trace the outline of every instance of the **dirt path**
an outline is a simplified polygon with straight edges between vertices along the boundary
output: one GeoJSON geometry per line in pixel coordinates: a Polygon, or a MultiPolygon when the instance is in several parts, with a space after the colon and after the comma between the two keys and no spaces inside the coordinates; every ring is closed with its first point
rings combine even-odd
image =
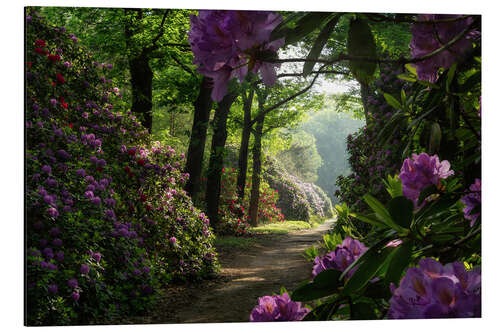
{"type": "Polygon", "coordinates": [[[323,234],[327,232],[333,221],[329,221],[315,229],[283,235],[277,235],[262,237],[252,249],[227,252],[222,249],[219,258],[222,268],[220,275],[216,280],[194,285],[172,287],[166,290],[167,297],[159,303],[152,315],[143,317],[140,321],[144,323],[209,323],[232,322],[248,322],[250,312],[257,303],[259,297],[279,292],[282,285],[291,291],[301,282],[311,277],[312,265],[302,257],[303,251],[321,239],[323,234]]]}

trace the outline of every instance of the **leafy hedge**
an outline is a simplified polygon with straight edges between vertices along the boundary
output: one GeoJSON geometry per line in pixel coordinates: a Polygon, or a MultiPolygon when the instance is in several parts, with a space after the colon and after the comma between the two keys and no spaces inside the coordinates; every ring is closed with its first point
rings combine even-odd
{"type": "Polygon", "coordinates": [[[77,37],[66,32],[65,28],[48,26],[36,13],[29,11],[26,20],[26,235],[27,325],[77,324],[97,322],[110,317],[137,314],[152,304],[160,286],[174,279],[194,279],[212,274],[218,266],[208,219],[194,207],[182,187],[188,176],[180,171],[183,156],[171,148],[151,143],[148,134],[131,113],[113,109],[112,101],[119,97],[119,90],[104,76],[112,65],[95,63],[88,52],[79,45],[77,37]]]}

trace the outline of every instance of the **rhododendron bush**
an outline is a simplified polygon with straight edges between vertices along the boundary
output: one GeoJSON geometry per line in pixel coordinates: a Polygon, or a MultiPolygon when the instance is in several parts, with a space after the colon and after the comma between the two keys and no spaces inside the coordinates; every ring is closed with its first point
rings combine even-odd
{"type": "Polygon", "coordinates": [[[330,200],[321,188],[313,184],[304,182],[297,177],[289,173],[273,158],[269,156],[265,163],[264,179],[268,182],[270,187],[277,190],[279,194],[279,198],[277,205],[283,213],[286,220],[296,220],[309,221],[312,215],[322,217],[332,217],[332,206],[330,200]]]}
{"type": "Polygon", "coordinates": [[[182,188],[189,175],[180,172],[183,156],[172,149],[150,141],[147,132],[130,113],[113,109],[113,99],[118,98],[118,90],[106,77],[107,66],[96,66],[86,50],[78,43],[78,39],[63,28],[46,25],[34,11],[27,16],[26,47],[26,235],[27,324],[38,325],[98,322],[118,315],[139,313],[152,304],[161,286],[174,279],[192,279],[212,274],[217,268],[216,254],[212,245],[213,235],[207,217],[195,208],[182,188]]]}
{"type": "MultiPolygon", "coordinates": [[[[250,218],[249,213],[251,182],[250,180],[245,186],[245,196],[243,201],[239,199],[235,190],[236,188],[237,171],[233,168],[223,168],[222,173],[221,198],[221,203],[219,207],[219,212],[222,222],[219,226],[220,230],[216,231],[221,234],[230,234],[240,236],[249,234],[249,224],[250,218]]],[[[261,182],[260,187],[258,214],[258,223],[261,224],[284,222],[284,217],[280,209],[276,205],[279,195],[277,191],[270,188],[265,182],[261,182]]]]}

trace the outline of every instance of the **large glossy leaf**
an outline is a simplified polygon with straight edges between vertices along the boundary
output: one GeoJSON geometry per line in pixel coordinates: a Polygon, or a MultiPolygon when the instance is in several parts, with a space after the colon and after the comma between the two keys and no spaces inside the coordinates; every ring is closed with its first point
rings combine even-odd
{"type": "MultiPolygon", "coordinates": [[[[370,27],[366,21],[359,18],[351,19],[348,35],[347,45],[348,55],[358,57],[377,58],[375,41],[370,27]]],[[[372,81],[375,73],[377,64],[374,62],[366,61],[350,60],[349,65],[350,69],[354,77],[362,84],[367,84],[372,81]]]]}
{"type": "Polygon", "coordinates": [[[301,18],[299,20],[294,28],[286,32],[285,37],[285,44],[292,44],[300,40],[307,35],[322,25],[326,19],[332,15],[332,13],[324,12],[313,12],[307,14],[301,18]]]}
{"type": "Polygon", "coordinates": [[[341,272],[337,270],[332,269],[328,269],[318,274],[312,282],[302,285],[295,289],[290,298],[295,301],[309,301],[325,297],[333,294],[337,292],[339,284],[339,279],[341,272]]]}
{"type": "Polygon", "coordinates": [[[341,271],[333,269],[328,269],[319,273],[314,279],[314,284],[319,288],[337,287],[338,285],[338,281],[341,274],[341,271]]]}
{"type": "Polygon", "coordinates": [[[397,109],[401,109],[401,105],[399,101],[391,95],[390,94],[384,93],[384,97],[388,104],[394,108],[397,109]]]}
{"type": "Polygon", "coordinates": [[[403,273],[409,264],[410,263],[413,246],[412,242],[408,240],[399,245],[394,252],[391,258],[387,272],[385,276],[385,281],[389,283],[391,282],[398,285],[403,273]]]}
{"type": "Polygon", "coordinates": [[[357,213],[350,213],[350,217],[351,216],[363,222],[373,225],[377,227],[385,228],[388,226],[383,223],[373,218],[357,213]]]}
{"type": "Polygon", "coordinates": [[[418,201],[418,205],[419,205],[428,197],[433,194],[440,193],[435,185],[430,185],[422,190],[419,195],[418,201]]]}
{"type": "Polygon", "coordinates": [[[390,200],[388,204],[389,212],[394,222],[403,227],[404,228],[409,228],[413,219],[413,212],[414,206],[412,201],[403,196],[399,196],[390,200]]]}
{"type": "Polygon", "coordinates": [[[365,286],[368,282],[374,278],[379,270],[381,270],[389,256],[394,249],[394,248],[389,247],[382,248],[384,249],[373,251],[368,251],[364,254],[365,258],[363,262],[359,266],[352,276],[348,279],[342,291],[342,295],[349,295],[359,290],[365,286]]]}
{"type": "MultiPolygon", "coordinates": [[[[337,14],[331,18],[323,28],[318,36],[315,41],[307,57],[308,61],[309,60],[317,59],[319,57],[324,46],[328,40],[332,32],[337,24],[341,14],[337,14]]],[[[309,61],[311,62],[305,62],[303,69],[303,75],[306,76],[311,73],[316,62],[309,61]]]]}
{"type": "Polygon", "coordinates": [[[428,146],[428,153],[431,154],[437,153],[439,149],[442,137],[441,130],[439,123],[435,122],[433,122],[430,129],[429,143],[428,146]]]}
{"type": "Polygon", "coordinates": [[[270,37],[270,41],[273,41],[283,37],[287,34],[286,33],[290,32],[292,29],[288,27],[289,23],[292,22],[296,21],[308,14],[306,13],[308,12],[293,12],[285,17],[281,23],[273,30],[270,37]]]}
{"type": "Polygon", "coordinates": [[[353,320],[369,320],[378,319],[378,318],[374,310],[375,306],[375,304],[364,302],[359,302],[354,304],[353,303],[351,310],[352,315],[350,319],[353,320]]]}
{"type": "Polygon", "coordinates": [[[405,231],[404,229],[395,223],[392,218],[388,210],[379,201],[369,194],[365,194],[363,197],[364,200],[370,207],[374,212],[379,220],[388,226],[399,232],[405,231]]]}

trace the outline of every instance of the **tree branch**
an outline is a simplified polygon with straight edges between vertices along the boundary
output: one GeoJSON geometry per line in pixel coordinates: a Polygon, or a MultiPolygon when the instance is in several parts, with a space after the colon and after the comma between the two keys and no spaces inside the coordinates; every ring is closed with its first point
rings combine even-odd
{"type": "Polygon", "coordinates": [[[156,43],[161,37],[164,33],[164,25],[166,18],[168,15],[170,11],[170,9],[166,9],[163,15],[162,20],[160,24],[159,30],[158,34],[154,37],[152,41],[151,46],[148,47],[143,49],[144,54],[145,53],[149,53],[155,50],[159,47],[156,43]]]}
{"type": "MultiPolygon", "coordinates": [[[[262,120],[265,116],[267,114],[277,108],[285,104],[291,100],[295,98],[308,91],[314,84],[319,75],[317,72],[315,76],[309,85],[296,93],[281,101],[265,109],[261,112],[252,120],[251,119],[250,126],[251,126],[258,121],[262,120]]],[[[323,65],[318,72],[322,72],[320,71],[327,65],[323,65]]]]}
{"type": "Polygon", "coordinates": [[[182,69],[190,74],[195,77],[197,76],[195,72],[193,72],[191,68],[190,68],[185,64],[180,61],[174,54],[170,54],[171,57],[182,69]]]}
{"type": "Polygon", "coordinates": [[[449,48],[463,37],[467,33],[471,30],[475,22],[475,19],[470,25],[446,44],[439,48],[429,53],[422,56],[408,59],[403,58],[397,59],[385,59],[361,56],[355,56],[349,55],[342,53],[336,57],[332,59],[310,59],[300,58],[278,59],[271,60],[270,62],[278,63],[295,62],[313,62],[322,63],[328,65],[336,63],[341,61],[348,60],[369,62],[382,63],[395,63],[399,64],[416,63],[426,60],[445,50],[449,48]]]}

